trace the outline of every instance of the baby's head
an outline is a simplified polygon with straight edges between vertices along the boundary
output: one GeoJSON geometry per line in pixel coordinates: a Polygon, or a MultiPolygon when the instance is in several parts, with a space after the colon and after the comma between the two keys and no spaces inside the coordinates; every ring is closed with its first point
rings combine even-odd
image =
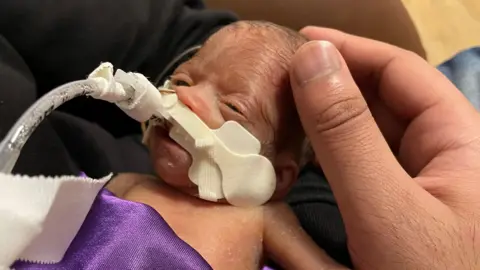
{"type": "MultiPolygon", "coordinates": [[[[225,122],[231,120],[239,122],[263,144],[261,154],[270,159],[276,171],[277,179],[277,187],[274,198],[279,198],[285,195],[297,177],[302,156],[305,136],[297,114],[290,85],[288,68],[295,51],[308,40],[295,31],[265,22],[249,22],[243,21],[225,27],[211,37],[193,58],[179,66],[170,78],[179,99],[195,113],[212,129],[218,128],[225,122]]],[[[155,132],[151,135],[148,143],[156,172],[167,183],[194,196],[198,193],[196,187],[188,178],[188,171],[191,164],[191,156],[168,136],[168,131],[161,127],[156,127],[155,132]]]]}

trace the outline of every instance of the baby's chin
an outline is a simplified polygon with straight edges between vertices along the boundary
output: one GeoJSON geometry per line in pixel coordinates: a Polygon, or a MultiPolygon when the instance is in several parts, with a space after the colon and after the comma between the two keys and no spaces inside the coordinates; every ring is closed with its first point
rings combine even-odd
{"type": "Polygon", "coordinates": [[[173,187],[182,189],[185,188],[191,188],[195,186],[188,178],[188,172],[192,163],[192,159],[190,154],[169,137],[167,130],[160,126],[154,128],[150,136],[148,144],[155,171],[162,180],[173,187]]]}
{"type": "MultiPolygon", "coordinates": [[[[154,128],[148,142],[150,153],[153,163],[154,169],[161,181],[184,194],[199,198],[198,189],[197,185],[190,181],[188,174],[189,169],[192,163],[192,156],[184,149],[169,137],[168,132],[164,127],[159,126],[154,128]]],[[[228,204],[224,198],[215,203],[228,204]]]]}

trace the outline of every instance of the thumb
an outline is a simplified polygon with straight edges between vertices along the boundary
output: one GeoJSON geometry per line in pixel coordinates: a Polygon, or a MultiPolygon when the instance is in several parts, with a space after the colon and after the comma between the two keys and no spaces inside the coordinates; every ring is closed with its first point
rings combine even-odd
{"type": "MultiPolygon", "coordinates": [[[[370,112],[366,102],[351,75],[345,62],[333,44],[325,41],[311,41],[302,46],[293,58],[290,74],[294,98],[302,124],[335,195],[346,224],[349,218],[345,216],[353,209],[358,209],[354,216],[365,214],[361,209],[371,211],[372,205],[395,199],[392,193],[398,193],[399,189],[413,188],[413,181],[405,181],[408,176],[398,163],[387,144],[370,112]]],[[[396,198],[392,205],[397,205],[402,199],[396,198]]]]}

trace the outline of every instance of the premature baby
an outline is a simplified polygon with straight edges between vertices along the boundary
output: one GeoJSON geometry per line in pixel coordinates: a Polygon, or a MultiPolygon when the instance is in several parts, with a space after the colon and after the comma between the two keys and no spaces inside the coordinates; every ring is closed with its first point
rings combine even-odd
{"type": "Polygon", "coordinates": [[[108,188],[121,198],[147,204],[159,212],[179,237],[196,249],[210,264],[214,269],[260,269],[266,259],[272,259],[285,268],[306,269],[317,269],[331,263],[324,254],[303,231],[287,206],[279,202],[286,194],[296,179],[304,154],[305,136],[298,117],[290,87],[288,67],[295,52],[307,39],[291,30],[270,23],[242,21],[225,27],[211,37],[193,58],[179,66],[171,77],[171,82],[180,100],[196,114],[212,129],[219,128],[224,122],[232,120],[241,124],[262,143],[262,154],[272,162],[277,176],[276,190],[271,202],[261,207],[253,208],[239,208],[229,205],[204,201],[197,198],[198,189],[188,178],[188,171],[192,161],[191,156],[168,136],[168,126],[155,126],[147,141],[156,173],[160,179],[139,175],[119,175],[108,188]]]}

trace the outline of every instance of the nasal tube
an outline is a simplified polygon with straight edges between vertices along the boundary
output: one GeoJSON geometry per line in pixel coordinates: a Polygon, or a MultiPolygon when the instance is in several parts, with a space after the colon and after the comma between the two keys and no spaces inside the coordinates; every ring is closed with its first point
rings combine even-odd
{"type": "Polygon", "coordinates": [[[134,73],[126,73],[117,69],[121,83],[116,81],[113,76],[113,66],[109,63],[103,63],[94,71],[90,75],[88,79],[71,82],[56,88],[45,95],[35,102],[18,120],[0,143],[0,172],[8,174],[11,173],[23,147],[31,135],[43,120],[54,110],[63,104],[79,96],[87,96],[115,103],[131,116],[137,120],[144,120],[139,118],[144,118],[152,115],[155,108],[155,104],[146,103],[150,106],[145,107],[143,100],[157,100],[149,96],[159,93],[151,89],[134,89],[135,84],[142,84],[144,78],[143,75],[134,73]]]}
{"type": "Polygon", "coordinates": [[[9,132],[0,144],[0,172],[7,173],[11,172],[17,160],[24,145],[28,139],[45,117],[49,115],[54,110],[64,103],[76,97],[93,94],[98,89],[98,86],[96,82],[92,80],[82,80],[69,83],[61,86],[48,93],[35,102],[19,119],[10,130],[9,132]]]}

